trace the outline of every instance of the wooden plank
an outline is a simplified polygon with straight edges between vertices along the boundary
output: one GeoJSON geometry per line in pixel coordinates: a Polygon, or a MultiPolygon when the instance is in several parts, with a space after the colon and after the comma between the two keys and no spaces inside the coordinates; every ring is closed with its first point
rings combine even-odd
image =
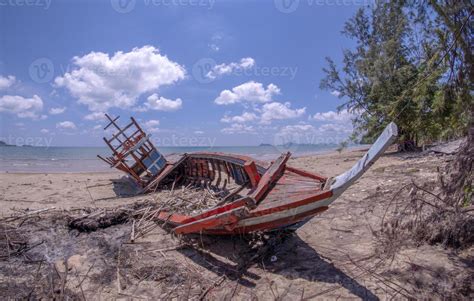
{"type": "Polygon", "coordinates": [[[397,138],[398,134],[398,128],[395,123],[391,122],[384,130],[368,151],[351,169],[333,179],[330,184],[330,189],[333,190],[334,194],[338,196],[340,195],[368,170],[397,138]]]}
{"type": "Polygon", "coordinates": [[[220,214],[215,215],[176,227],[173,231],[176,234],[180,234],[199,233],[207,229],[217,228],[218,227],[235,224],[240,220],[248,216],[249,212],[248,208],[244,207],[240,207],[220,214]]]}
{"type": "Polygon", "coordinates": [[[272,186],[281,176],[286,166],[286,163],[291,155],[291,153],[289,152],[283,155],[282,155],[268,168],[266,172],[261,178],[257,186],[251,194],[250,196],[257,201],[257,203],[261,201],[265,195],[272,186]]]}
{"type": "Polygon", "coordinates": [[[308,204],[325,200],[333,196],[332,191],[321,191],[314,194],[315,195],[308,196],[299,200],[290,202],[282,200],[281,202],[275,202],[274,204],[270,203],[265,204],[265,206],[259,206],[251,212],[251,217],[261,216],[274,213],[303,206],[308,204]]]}
{"type": "MultiPolygon", "coordinates": [[[[129,123],[126,127],[122,129],[118,128],[119,130],[119,131],[112,135],[112,136],[108,141],[110,142],[117,138],[118,141],[118,136],[122,134],[128,141],[129,137],[124,134],[125,131],[133,125],[133,123],[129,123]]],[[[116,127],[118,127],[117,125],[116,127]]]]}
{"type": "Polygon", "coordinates": [[[247,161],[244,165],[244,169],[250,181],[252,188],[255,188],[260,180],[261,177],[257,170],[257,169],[256,165],[254,161],[247,161]]]}
{"type": "Polygon", "coordinates": [[[287,170],[295,173],[299,175],[317,180],[322,181],[326,181],[327,179],[327,178],[323,176],[318,174],[312,173],[302,170],[287,166],[287,170]]]}
{"type": "Polygon", "coordinates": [[[110,122],[109,123],[104,129],[105,131],[110,125],[114,124],[115,127],[117,127],[117,124],[116,126],[115,121],[116,121],[121,117],[119,116],[118,116],[114,119],[112,119],[106,112],[105,116],[109,119],[110,122]]]}
{"type": "Polygon", "coordinates": [[[219,229],[209,229],[203,232],[207,234],[218,235],[228,235],[243,234],[258,231],[269,231],[274,230],[297,223],[313,216],[327,210],[329,208],[326,206],[323,207],[320,207],[313,210],[301,213],[293,216],[280,219],[268,222],[264,222],[249,226],[244,226],[236,228],[231,229],[227,228],[219,229]]]}
{"type": "Polygon", "coordinates": [[[221,169],[221,165],[219,161],[215,162],[217,161],[213,160],[214,164],[214,165],[216,168],[217,180],[215,181],[215,185],[216,187],[220,187],[221,180],[222,178],[221,169]]]}
{"type": "Polygon", "coordinates": [[[231,203],[211,209],[198,215],[192,216],[184,220],[183,223],[188,223],[192,222],[212,216],[218,214],[220,214],[233,209],[245,206],[251,209],[256,206],[255,205],[255,201],[252,199],[248,197],[244,197],[242,198],[237,200],[231,203]]]}
{"type": "Polygon", "coordinates": [[[178,167],[187,159],[187,155],[185,153],[176,163],[167,165],[162,169],[161,173],[146,186],[143,190],[143,192],[147,192],[154,188],[157,185],[167,176],[178,167]]]}

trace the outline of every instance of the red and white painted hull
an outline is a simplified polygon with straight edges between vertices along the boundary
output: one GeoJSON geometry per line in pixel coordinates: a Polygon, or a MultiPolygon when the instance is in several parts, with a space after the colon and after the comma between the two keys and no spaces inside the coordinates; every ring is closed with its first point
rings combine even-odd
{"type": "Polygon", "coordinates": [[[377,159],[394,140],[397,135],[397,126],[393,123],[389,124],[385,130],[366,154],[353,168],[333,179],[329,179],[323,176],[288,166],[287,162],[291,154],[284,154],[270,164],[244,156],[219,153],[197,153],[185,154],[173,160],[163,157],[151,142],[148,136],[132,117],[129,124],[122,128],[117,124],[117,119],[106,115],[110,122],[105,128],[112,126],[117,130],[110,138],[103,138],[114,155],[105,158],[98,156],[111,166],[127,173],[146,192],[176,185],[210,186],[225,190],[229,183],[237,187],[221,204],[202,213],[191,216],[183,215],[178,212],[160,212],[158,219],[171,226],[176,234],[202,233],[211,234],[229,235],[261,231],[271,231],[287,227],[300,225],[315,215],[327,210],[329,205],[363,174],[377,159]]]}
{"type": "MultiPolygon", "coordinates": [[[[328,179],[322,176],[293,168],[286,165],[289,154],[284,155],[258,175],[259,180],[246,197],[233,202],[207,211],[195,216],[187,216],[176,213],[161,212],[158,219],[166,222],[173,227],[173,231],[177,234],[199,233],[221,235],[231,235],[247,233],[258,231],[272,231],[287,227],[297,227],[314,216],[328,209],[329,205],[335,200],[368,169],[393,142],[397,136],[397,127],[393,123],[388,126],[362,159],[355,164],[353,168],[333,179],[328,179]]],[[[212,158],[212,154],[196,154],[193,158],[212,158]]],[[[245,160],[249,158],[239,158],[245,160]]]]}

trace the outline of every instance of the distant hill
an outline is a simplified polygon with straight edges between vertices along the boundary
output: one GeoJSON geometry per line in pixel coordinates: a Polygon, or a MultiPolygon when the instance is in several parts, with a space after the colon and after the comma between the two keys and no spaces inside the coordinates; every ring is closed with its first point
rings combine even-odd
{"type": "Polygon", "coordinates": [[[1,141],[0,142],[0,146],[7,146],[12,147],[16,145],[12,145],[5,143],[7,142],[1,141]]]}

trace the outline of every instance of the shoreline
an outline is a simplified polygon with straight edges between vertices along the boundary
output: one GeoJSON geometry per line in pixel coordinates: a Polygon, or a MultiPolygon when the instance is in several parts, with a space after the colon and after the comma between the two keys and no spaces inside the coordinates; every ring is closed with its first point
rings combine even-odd
{"type": "MultiPolygon", "coordinates": [[[[108,167],[104,165],[103,169],[110,169],[109,171],[105,170],[95,170],[87,171],[89,170],[67,171],[47,169],[41,171],[37,171],[31,170],[27,168],[24,170],[0,170],[0,174],[8,174],[12,175],[21,174],[27,175],[34,174],[101,174],[122,173],[115,169],[108,167]]],[[[294,159],[300,158],[317,157],[335,155],[340,154],[335,148],[331,149],[317,151],[292,154],[291,158],[294,159]]],[[[365,151],[369,149],[370,145],[353,145],[355,146],[350,146],[344,149],[341,153],[349,153],[365,151]]],[[[271,161],[279,155],[277,154],[270,154],[264,157],[272,156],[272,158],[268,157],[263,159],[262,161],[271,161]]],[[[97,161],[100,165],[102,162],[97,159],[97,161]]],[[[76,161],[81,159],[70,159],[76,161]]],[[[251,155],[246,155],[251,157],[251,155]]]]}
{"type": "MultiPolygon", "coordinates": [[[[61,172],[54,173],[44,172],[39,173],[31,172],[0,172],[0,206],[2,206],[1,214],[7,214],[14,208],[18,209],[27,208],[34,210],[52,206],[65,209],[75,207],[104,207],[131,204],[147,196],[130,194],[131,188],[130,183],[126,181],[125,174],[114,168],[104,172],[61,172]]],[[[346,149],[340,153],[336,151],[328,151],[314,155],[305,154],[301,156],[292,157],[288,163],[292,167],[299,168],[329,177],[333,177],[350,169],[363,155],[364,150],[359,147],[355,149],[346,149]]],[[[391,162],[398,161],[397,157],[385,157],[381,158],[380,162],[391,162]]]]}

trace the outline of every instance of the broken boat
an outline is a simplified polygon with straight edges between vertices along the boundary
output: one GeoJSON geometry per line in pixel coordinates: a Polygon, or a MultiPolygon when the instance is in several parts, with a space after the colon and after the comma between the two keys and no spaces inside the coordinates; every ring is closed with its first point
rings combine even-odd
{"type": "Polygon", "coordinates": [[[106,114],[110,122],[104,129],[112,127],[113,135],[109,138],[103,138],[113,154],[109,157],[97,156],[109,165],[126,173],[140,187],[142,194],[165,189],[173,189],[179,185],[226,191],[225,196],[214,206],[196,214],[178,212],[160,211],[155,218],[172,228],[175,234],[187,234],[196,233],[222,235],[242,234],[258,231],[272,231],[282,229],[295,230],[313,217],[322,212],[363,174],[384,152],[395,140],[398,134],[397,126],[393,122],[389,124],[368,151],[351,169],[336,177],[330,178],[286,165],[291,153],[285,153],[271,163],[261,162],[250,157],[232,154],[207,152],[198,152],[164,157],[153,144],[149,135],[147,135],[132,116],[130,123],[121,128],[117,122],[119,117],[113,118],[106,114]]]}

